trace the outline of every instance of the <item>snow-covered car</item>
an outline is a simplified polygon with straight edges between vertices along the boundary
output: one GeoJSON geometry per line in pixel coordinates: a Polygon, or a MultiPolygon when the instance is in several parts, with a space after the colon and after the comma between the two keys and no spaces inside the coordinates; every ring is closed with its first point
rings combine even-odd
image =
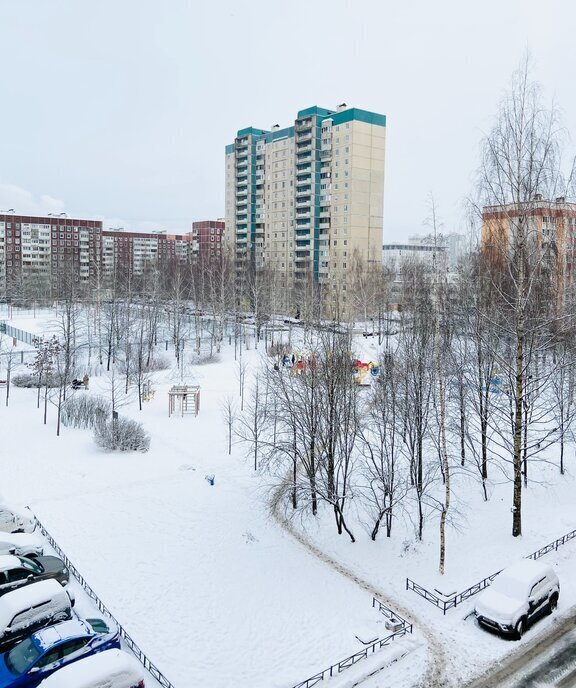
{"type": "MultiPolygon", "coordinates": [[[[101,619],[83,619],[75,618],[37,631],[20,642],[7,652],[0,655],[0,688],[37,688],[42,682],[61,668],[99,652],[120,647],[118,628],[109,626],[101,619]]],[[[48,685],[58,686],[69,685],[59,681],[54,681],[48,685]]],[[[75,683],[76,688],[82,684],[75,683]]],[[[111,685],[99,683],[105,686],[111,685]]]]}
{"type": "Polygon", "coordinates": [[[41,556],[44,551],[43,542],[37,535],[29,533],[12,533],[0,532],[0,555],[13,554],[24,557],[34,557],[41,556]]]}
{"type": "Polygon", "coordinates": [[[47,579],[55,579],[62,585],[66,585],[69,581],[69,570],[62,560],[53,556],[38,556],[33,559],[11,555],[0,555],[0,600],[2,595],[32,583],[47,579]]]}
{"type": "Polygon", "coordinates": [[[550,566],[528,559],[523,559],[500,572],[489,587],[480,594],[475,605],[475,616],[481,625],[493,631],[519,639],[530,625],[546,613],[550,613],[556,608],[559,597],[559,582],[557,576],[550,566]]]}
{"type": "Polygon", "coordinates": [[[111,649],[92,655],[60,669],[42,682],[39,688],[103,688],[144,688],[145,684],[143,670],[139,663],[129,654],[119,649],[111,649]]]}
{"type": "Polygon", "coordinates": [[[7,593],[0,598],[0,652],[6,652],[34,632],[51,625],[72,618],[73,614],[74,597],[55,580],[44,580],[7,593]]]}
{"type": "Polygon", "coordinates": [[[19,532],[32,533],[36,526],[33,514],[28,507],[16,506],[2,502],[0,505],[0,532],[17,533],[19,532]]]}

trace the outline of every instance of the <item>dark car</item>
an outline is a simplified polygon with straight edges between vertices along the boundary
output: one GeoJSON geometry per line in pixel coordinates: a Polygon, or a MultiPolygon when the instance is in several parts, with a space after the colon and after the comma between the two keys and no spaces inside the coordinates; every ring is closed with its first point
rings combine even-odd
{"type": "Polygon", "coordinates": [[[119,631],[112,624],[108,625],[101,619],[83,619],[75,618],[38,631],[20,642],[10,650],[0,655],[0,688],[35,688],[47,677],[62,667],[99,652],[114,648],[120,648],[119,631]]]}
{"type": "Polygon", "coordinates": [[[55,579],[63,585],[67,585],[69,581],[69,570],[62,560],[53,556],[38,556],[33,559],[12,555],[1,555],[0,560],[0,596],[28,584],[48,579],[55,579]]]}

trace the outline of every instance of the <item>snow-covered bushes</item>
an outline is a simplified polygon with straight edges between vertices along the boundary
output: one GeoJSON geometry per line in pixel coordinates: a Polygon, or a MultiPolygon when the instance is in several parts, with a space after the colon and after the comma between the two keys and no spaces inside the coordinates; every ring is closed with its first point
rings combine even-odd
{"type": "Polygon", "coordinates": [[[94,425],[94,437],[97,445],[103,449],[110,451],[139,451],[144,452],[148,451],[150,444],[150,437],[144,429],[142,424],[127,418],[117,418],[119,419],[99,422],[94,425]]]}
{"type": "Polygon", "coordinates": [[[18,387],[27,388],[36,388],[40,387],[57,388],[60,384],[60,376],[52,374],[47,376],[45,375],[41,378],[36,374],[22,374],[11,377],[11,383],[18,387]]]}
{"type": "Polygon", "coordinates": [[[79,428],[92,428],[100,422],[104,422],[105,418],[110,414],[110,403],[102,397],[82,394],[69,397],[63,404],[61,412],[61,420],[64,425],[79,428]]]}
{"type": "Polygon", "coordinates": [[[143,366],[145,372],[153,372],[165,370],[169,369],[171,365],[170,361],[166,358],[160,355],[156,355],[151,359],[149,363],[143,366]]]}
{"type": "Polygon", "coordinates": [[[190,362],[195,365],[203,365],[217,363],[220,361],[220,356],[216,353],[211,353],[207,351],[201,351],[200,353],[194,352],[190,358],[190,362]]]}

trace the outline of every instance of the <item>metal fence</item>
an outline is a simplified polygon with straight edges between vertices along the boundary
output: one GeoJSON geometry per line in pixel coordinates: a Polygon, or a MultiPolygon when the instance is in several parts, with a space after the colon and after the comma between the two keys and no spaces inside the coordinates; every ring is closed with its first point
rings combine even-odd
{"type": "MultiPolygon", "coordinates": [[[[499,570],[471,586],[463,591],[450,596],[446,596],[439,593],[432,592],[410,579],[406,578],[406,590],[412,590],[429,602],[443,611],[443,615],[448,610],[454,608],[466,600],[482,591],[489,586],[494,579],[500,572],[499,570]]],[[[524,558],[536,560],[552,551],[556,551],[559,547],[576,538],[576,530],[573,530],[550,543],[544,546],[524,558]]]]}
{"type": "Polygon", "coordinates": [[[3,321],[0,324],[0,332],[4,333],[8,336],[16,339],[27,344],[32,345],[35,337],[32,333],[16,328],[15,328],[3,321]]]}
{"type": "Polygon", "coordinates": [[[79,583],[101,612],[113,620],[118,627],[121,636],[126,644],[148,672],[165,688],[176,688],[158,668],[144,653],[136,643],[88,584],[84,578],[68,558],[41,522],[35,516],[35,521],[38,528],[65,564],[69,568],[70,572],[79,583]]]}
{"type": "Polygon", "coordinates": [[[326,669],[293,686],[293,688],[311,688],[322,681],[338,674],[359,662],[383,647],[390,644],[394,639],[412,633],[413,626],[377,599],[373,598],[372,607],[378,606],[379,611],[387,618],[390,623],[394,624],[398,623],[400,628],[384,638],[379,639],[368,645],[361,650],[338,662],[330,666],[326,669]]]}

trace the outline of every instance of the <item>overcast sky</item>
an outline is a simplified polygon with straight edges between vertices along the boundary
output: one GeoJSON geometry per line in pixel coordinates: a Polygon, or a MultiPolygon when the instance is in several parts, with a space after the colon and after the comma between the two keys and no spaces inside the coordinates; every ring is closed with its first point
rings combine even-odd
{"type": "Polygon", "coordinates": [[[472,3],[465,0],[403,0],[284,0],[0,0],[0,210],[15,208],[16,212],[66,212],[72,216],[105,218],[109,224],[135,229],[163,228],[188,231],[193,220],[218,217],[224,214],[224,146],[233,141],[237,129],[252,125],[265,128],[292,124],[298,110],[316,104],[330,108],[342,102],[387,115],[384,241],[402,240],[411,233],[425,231],[428,195],[432,192],[447,231],[463,229],[463,202],[471,189],[480,139],[487,130],[512,73],[528,48],[532,54],[535,79],[542,84],[546,98],[560,106],[565,124],[576,137],[575,41],[576,5],[572,0],[487,0],[472,3]]]}

